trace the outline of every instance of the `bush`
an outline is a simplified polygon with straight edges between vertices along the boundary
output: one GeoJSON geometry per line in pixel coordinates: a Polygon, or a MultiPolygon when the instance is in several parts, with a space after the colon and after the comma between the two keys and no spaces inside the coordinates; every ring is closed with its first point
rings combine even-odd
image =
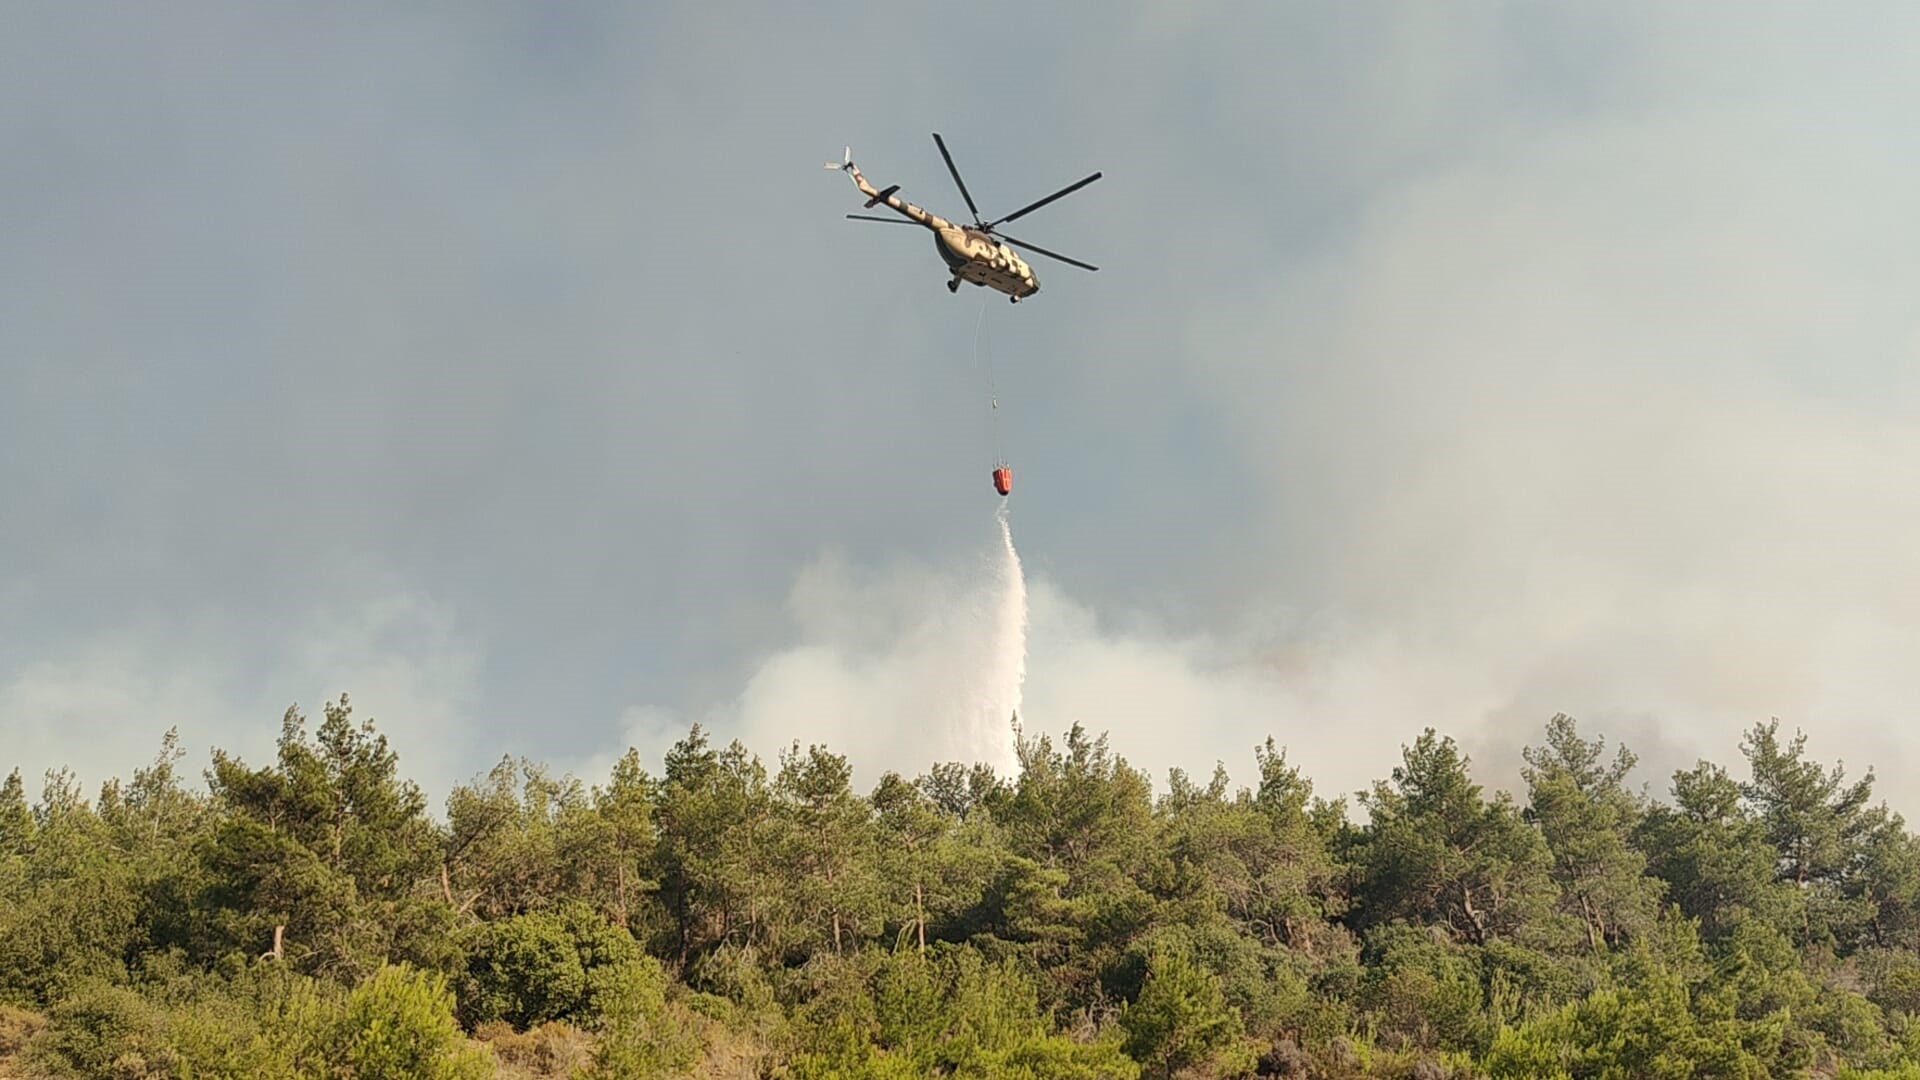
{"type": "Polygon", "coordinates": [[[453,1015],[453,998],[441,977],[420,973],[404,966],[386,966],[349,993],[334,1042],[337,1062],[347,1067],[356,1080],[461,1080],[490,1077],[494,1066],[489,1051],[465,1042],[453,1015]]]}
{"type": "Polygon", "coordinates": [[[1213,1076],[1234,1076],[1252,1072],[1257,1058],[1246,1046],[1240,1014],[1227,1005],[1218,978],[1192,962],[1182,952],[1169,950],[1154,957],[1137,1000],[1125,1009],[1119,1022],[1127,1034],[1123,1048],[1127,1055],[1148,1068],[1148,1076],[1169,1076],[1190,1066],[1211,1064],[1213,1076]]]}
{"type": "Polygon", "coordinates": [[[452,1019],[452,1000],[441,978],[388,966],[346,994],[331,985],[269,965],[242,971],[235,980],[181,976],[135,989],[97,984],[85,986],[54,1009],[45,1028],[29,1043],[24,1061],[33,1075],[53,1077],[178,1077],[199,1080],[291,1080],[346,1071],[356,1080],[400,1079],[459,1080],[491,1076],[493,1063],[485,1050],[468,1045],[452,1019]]]}
{"type": "Polygon", "coordinates": [[[1860,966],[1866,979],[1868,998],[1889,1013],[1899,1012],[1920,1015],[1920,957],[1904,950],[1878,949],[1861,954],[1860,966]]]}
{"type": "Polygon", "coordinates": [[[1040,1010],[1036,981],[1013,961],[988,962],[970,947],[959,947],[831,962],[823,968],[823,983],[812,999],[796,1011],[789,1041],[791,1074],[797,1080],[944,1076],[959,1080],[1129,1080],[1139,1075],[1138,1066],[1124,1055],[1117,1041],[1081,1042],[1051,1032],[1049,1018],[1040,1010]]]}
{"type": "Polygon", "coordinates": [[[1490,1037],[1479,950],[1436,938],[1421,928],[1395,924],[1377,928],[1369,934],[1368,951],[1372,954],[1359,988],[1360,1003],[1372,1016],[1380,1045],[1391,1050],[1480,1049],[1490,1037]]]}
{"type": "Polygon", "coordinates": [[[686,1069],[700,1056],[700,1041],[682,1013],[669,1007],[664,995],[668,979],[658,962],[649,956],[599,968],[595,973],[594,997],[599,1009],[600,1042],[591,1068],[583,1074],[590,1080],[646,1080],[686,1069]]]}
{"type": "Polygon", "coordinates": [[[521,1031],[553,1019],[583,1023],[602,1010],[596,1000],[596,987],[605,982],[596,972],[640,959],[642,952],[631,935],[582,905],[568,905],[557,912],[522,915],[476,927],[467,940],[467,970],[460,992],[460,1018],[471,1027],[490,1020],[505,1020],[521,1031]]]}
{"type": "Polygon", "coordinates": [[[339,994],[305,977],[281,972],[245,973],[236,983],[208,977],[180,977],[136,989],[98,984],[83,986],[53,1010],[43,1031],[28,1045],[24,1060],[41,1076],[179,1076],[207,1080],[303,1077],[325,1071],[332,1060],[327,1040],[339,1016],[339,994]]]}
{"type": "Polygon", "coordinates": [[[85,985],[50,1010],[47,1026],[28,1043],[25,1062],[36,1076],[65,1077],[147,1076],[150,1071],[163,1069],[173,1057],[166,1043],[164,1016],[133,990],[98,983],[85,985]]]}

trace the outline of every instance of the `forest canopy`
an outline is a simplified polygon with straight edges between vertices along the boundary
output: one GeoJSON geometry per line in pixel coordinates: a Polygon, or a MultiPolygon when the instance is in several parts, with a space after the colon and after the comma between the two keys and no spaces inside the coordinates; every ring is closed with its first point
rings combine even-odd
{"type": "Polygon", "coordinates": [[[1702,761],[1651,793],[1628,786],[1634,755],[1556,715],[1524,751],[1524,791],[1488,792],[1455,741],[1428,728],[1402,747],[1401,763],[1352,802],[1322,796],[1272,739],[1255,748],[1246,780],[1170,771],[1160,786],[1084,728],[1020,739],[1013,773],[952,761],[856,790],[848,759],[826,747],[791,745],[770,761],[695,726],[655,764],[630,749],[604,777],[577,778],[509,757],[432,808],[373,723],[356,721],[344,695],[314,724],[290,708],[272,761],[252,764],[217,750],[195,783],[172,731],[151,764],[87,796],[69,770],[48,773],[36,796],[16,769],[0,785],[0,1076],[243,1077],[1420,1077],[1920,1077],[1920,844],[1872,790],[1771,721],[1747,731],[1738,768],[1702,761]]]}

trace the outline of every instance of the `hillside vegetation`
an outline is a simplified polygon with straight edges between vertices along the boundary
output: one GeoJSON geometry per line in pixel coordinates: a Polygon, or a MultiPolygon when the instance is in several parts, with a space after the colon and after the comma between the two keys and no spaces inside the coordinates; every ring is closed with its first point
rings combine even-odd
{"type": "Polygon", "coordinates": [[[0,787],[0,1077],[589,1077],[982,1078],[1349,1077],[1920,1078],[1920,844],[1871,792],[1768,723],[1747,733],[1737,771],[1702,761],[1650,799],[1625,784],[1634,760],[1555,716],[1525,754],[1525,792],[1489,794],[1453,741],[1427,729],[1354,805],[1320,798],[1271,740],[1255,750],[1246,782],[1170,773],[1160,788],[1083,729],[1021,741],[1015,775],[955,762],[855,791],[846,759],[822,747],[791,747],[769,762],[693,728],[653,770],[631,750],[604,778],[556,777],[535,762],[505,760],[432,813],[384,740],[340,698],[315,728],[289,710],[274,762],[254,765],[215,751],[203,786],[185,783],[171,732],[153,763],[87,797],[67,771],[49,775],[36,799],[16,771],[0,787]]]}

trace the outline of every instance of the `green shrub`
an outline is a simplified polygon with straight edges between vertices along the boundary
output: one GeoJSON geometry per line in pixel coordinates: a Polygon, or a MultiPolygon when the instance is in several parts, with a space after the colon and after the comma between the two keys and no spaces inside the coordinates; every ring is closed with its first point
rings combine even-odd
{"type": "Polygon", "coordinates": [[[1169,1076],[1190,1066],[1208,1065],[1213,1076],[1234,1076],[1251,1072],[1257,1058],[1246,1045],[1240,1014],[1227,1004],[1218,978],[1186,957],[1185,953],[1171,949],[1154,956],[1138,998],[1124,1010],[1119,1021],[1126,1033],[1124,1053],[1147,1068],[1148,1076],[1169,1076]]]}
{"type": "Polygon", "coordinates": [[[172,1057],[166,1043],[164,1016],[132,989],[90,982],[50,1009],[47,1026],[29,1042],[24,1061],[39,1074],[51,1077],[100,1077],[116,1075],[144,1076],[165,1069],[172,1057]]]}
{"type": "Polygon", "coordinates": [[[649,956],[596,968],[593,980],[600,1038],[592,1066],[583,1075],[590,1080],[647,1080],[684,1070],[697,1060],[701,1049],[700,1040],[682,1012],[669,1006],[664,995],[668,980],[660,964],[649,956]]]}
{"type": "Polygon", "coordinates": [[[595,973],[642,957],[640,946],[625,929],[614,926],[584,905],[567,905],[558,911],[527,914],[477,926],[467,935],[467,971],[460,988],[460,1016],[469,1027],[500,1018],[523,1030],[553,1019],[586,1024],[599,1010],[595,989],[606,981],[595,973]]]}
{"type": "Polygon", "coordinates": [[[355,1080],[462,1080],[490,1077],[494,1066],[489,1051],[465,1042],[453,1015],[453,997],[440,977],[415,971],[405,966],[387,966],[353,989],[347,996],[343,1015],[334,1040],[338,1062],[348,1068],[355,1080]]]}

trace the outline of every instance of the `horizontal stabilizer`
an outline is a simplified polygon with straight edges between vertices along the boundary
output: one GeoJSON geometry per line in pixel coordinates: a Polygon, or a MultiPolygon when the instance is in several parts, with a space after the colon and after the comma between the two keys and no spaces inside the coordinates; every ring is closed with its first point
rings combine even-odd
{"type": "Polygon", "coordinates": [[[880,191],[867,201],[865,205],[867,208],[871,208],[883,202],[900,189],[900,185],[893,185],[880,191]]]}

